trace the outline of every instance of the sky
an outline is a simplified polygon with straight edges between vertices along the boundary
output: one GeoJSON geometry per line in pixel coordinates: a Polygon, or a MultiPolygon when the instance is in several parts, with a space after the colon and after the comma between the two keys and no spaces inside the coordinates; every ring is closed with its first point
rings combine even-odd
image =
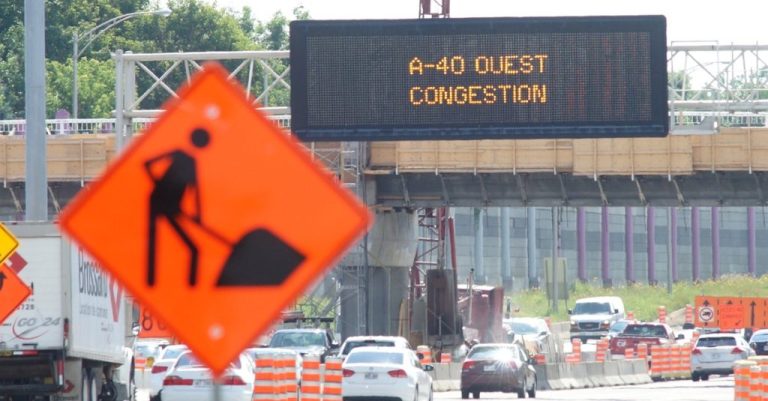
{"type": "MultiPolygon", "coordinates": [[[[693,1],[688,0],[478,0],[451,0],[451,18],[481,17],[617,15],[661,14],[667,16],[667,41],[679,44],[704,41],[709,43],[768,44],[768,1],[762,0],[693,1]]],[[[266,21],[279,9],[287,16],[292,16],[293,7],[301,5],[307,9],[313,19],[393,19],[418,17],[418,0],[207,0],[219,6],[239,10],[246,5],[250,6],[257,20],[266,21]]]]}

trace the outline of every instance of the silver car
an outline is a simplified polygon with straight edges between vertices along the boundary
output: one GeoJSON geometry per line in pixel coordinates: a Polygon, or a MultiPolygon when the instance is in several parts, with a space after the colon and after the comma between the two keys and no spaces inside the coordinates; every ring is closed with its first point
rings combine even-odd
{"type": "Polygon", "coordinates": [[[725,375],[733,374],[733,368],[734,362],[747,358],[756,354],[739,334],[721,333],[717,334],[709,334],[703,335],[698,339],[692,352],[691,364],[693,381],[708,380],[710,374],[725,375]]]}

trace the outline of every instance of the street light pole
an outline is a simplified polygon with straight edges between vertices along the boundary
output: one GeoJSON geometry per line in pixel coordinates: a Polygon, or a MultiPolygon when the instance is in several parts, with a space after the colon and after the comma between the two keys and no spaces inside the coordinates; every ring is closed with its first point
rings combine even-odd
{"type": "Polygon", "coordinates": [[[162,9],[153,11],[142,11],[125,14],[115,17],[104,22],[91,29],[83,34],[73,33],[73,51],[72,56],[73,72],[72,95],[72,119],[78,119],[78,94],[79,90],[78,81],[78,59],[89,46],[100,36],[105,32],[115,26],[129,19],[140,16],[147,15],[157,15],[163,17],[168,17],[171,13],[171,9],[162,9]],[[81,48],[79,45],[79,40],[86,39],[85,43],[81,48]]]}

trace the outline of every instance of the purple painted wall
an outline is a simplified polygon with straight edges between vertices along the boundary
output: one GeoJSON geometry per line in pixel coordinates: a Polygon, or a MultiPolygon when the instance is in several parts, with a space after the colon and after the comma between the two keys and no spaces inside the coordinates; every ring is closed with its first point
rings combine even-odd
{"type": "Polygon", "coordinates": [[[646,207],[647,219],[646,223],[647,227],[647,260],[648,262],[647,269],[648,284],[655,284],[656,282],[655,250],[655,208],[651,207],[646,207]]]}
{"type": "Polygon", "coordinates": [[[711,228],[712,250],[712,278],[715,279],[719,278],[720,274],[720,247],[719,212],[719,207],[711,207],[711,228]]]}
{"type": "Polygon", "coordinates": [[[608,208],[603,205],[602,210],[601,223],[602,227],[601,234],[601,269],[603,284],[605,286],[612,286],[611,280],[609,256],[610,251],[609,244],[609,229],[608,208]]]}
{"type": "Polygon", "coordinates": [[[755,219],[755,207],[747,207],[747,221],[748,243],[747,250],[748,248],[748,273],[752,276],[756,276],[756,242],[755,219]]]}
{"type": "Polygon", "coordinates": [[[586,254],[586,209],[580,206],[577,210],[577,257],[578,279],[581,281],[587,281],[586,254]]]}
{"type": "Polygon", "coordinates": [[[678,233],[678,210],[675,206],[669,210],[671,210],[671,225],[672,223],[671,232],[672,237],[671,240],[671,251],[672,255],[671,262],[672,274],[672,278],[673,282],[677,282],[679,280],[678,271],[678,253],[677,249],[678,233]]]}
{"type": "Polygon", "coordinates": [[[625,278],[628,283],[632,283],[635,282],[635,276],[633,259],[634,253],[634,231],[632,209],[631,207],[625,207],[625,278]]]}
{"type": "Polygon", "coordinates": [[[700,281],[700,212],[698,207],[691,207],[691,229],[692,245],[692,281],[700,281]]]}

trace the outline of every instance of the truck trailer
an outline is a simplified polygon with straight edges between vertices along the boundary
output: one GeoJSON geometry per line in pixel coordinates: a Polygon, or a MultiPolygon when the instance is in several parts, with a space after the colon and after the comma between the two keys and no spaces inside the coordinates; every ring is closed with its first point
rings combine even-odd
{"type": "Polygon", "coordinates": [[[11,261],[11,267],[32,290],[32,294],[0,325],[0,401],[100,401],[99,394],[115,393],[100,400],[119,401],[135,399],[132,344],[135,338],[133,326],[133,307],[125,291],[82,250],[62,236],[57,226],[49,223],[21,223],[6,225],[20,242],[16,255],[11,261]]]}

